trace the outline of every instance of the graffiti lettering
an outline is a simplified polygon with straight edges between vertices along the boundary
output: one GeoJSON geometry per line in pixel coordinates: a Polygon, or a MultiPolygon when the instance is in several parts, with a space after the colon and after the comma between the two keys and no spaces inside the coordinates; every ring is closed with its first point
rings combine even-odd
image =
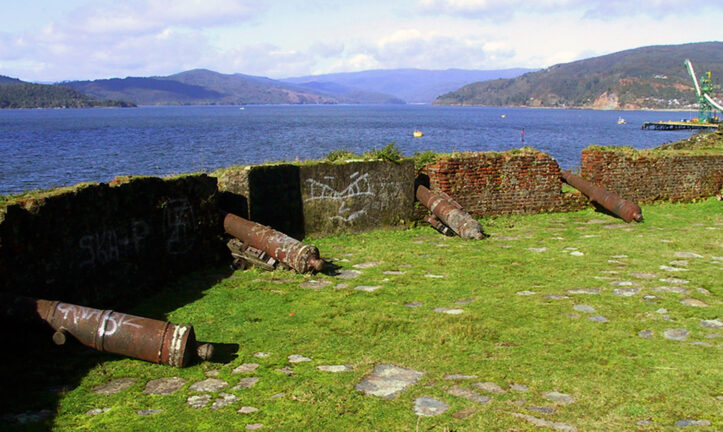
{"type": "MultiPolygon", "coordinates": [[[[366,214],[371,198],[375,196],[369,181],[369,173],[361,174],[355,172],[349,176],[350,183],[347,187],[340,191],[326,183],[311,179],[306,180],[310,187],[310,197],[304,201],[323,200],[330,200],[340,202],[337,214],[328,218],[331,220],[337,220],[348,223],[366,214]],[[355,202],[349,201],[355,198],[362,199],[355,202]]],[[[325,176],[324,180],[330,183],[334,180],[334,177],[325,176]]]]}
{"type": "Polygon", "coordinates": [[[77,326],[81,323],[87,321],[92,321],[101,324],[98,328],[98,336],[109,336],[115,334],[121,326],[128,326],[136,328],[140,328],[143,326],[135,321],[136,317],[117,312],[107,313],[107,317],[101,316],[104,311],[71,304],[59,303],[55,309],[62,314],[64,320],[68,320],[69,315],[72,320],[73,324],[77,326]]]}
{"type": "Polygon", "coordinates": [[[193,247],[193,233],[195,229],[195,220],[192,208],[187,198],[169,200],[164,207],[164,229],[166,237],[166,248],[168,253],[176,255],[188,252],[193,247]]]}

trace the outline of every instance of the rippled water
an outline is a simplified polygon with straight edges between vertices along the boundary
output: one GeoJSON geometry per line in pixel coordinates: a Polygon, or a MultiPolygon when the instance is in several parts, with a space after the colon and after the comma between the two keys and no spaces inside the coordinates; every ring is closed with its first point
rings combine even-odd
{"type": "Polygon", "coordinates": [[[686,112],[560,110],[484,107],[384,106],[345,106],[227,106],[145,107],[129,109],[76,109],[0,110],[0,195],[33,189],[69,185],[85,181],[108,181],[120,174],[162,175],[209,170],[233,165],[271,161],[321,158],[330,152],[341,148],[361,153],[395,142],[406,156],[431,149],[438,152],[506,150],[528,145],[552,155],[564,169],[580,165],[580,151],[590,144],[627,145],[637,148],[648,148],[687,137],[691,132],[641,131],[642,122],[686,118],[696,115],[686,112]],[[424,131],[424,138],[412,138],[413,129],[424,131]],[[624,116],[629,124],[617,125],[618,116],[624,116]]]}

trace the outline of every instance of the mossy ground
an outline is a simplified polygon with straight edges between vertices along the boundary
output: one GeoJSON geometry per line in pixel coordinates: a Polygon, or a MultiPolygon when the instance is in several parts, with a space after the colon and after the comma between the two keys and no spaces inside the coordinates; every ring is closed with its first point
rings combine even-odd
{"type": "Polygon", "coordinates": [[[723,429],[721,347],[720,331],[700,326],[703,320],[720,319],[723,314],[723,202],[712,199],[694,204],[661,204],[643,207],[645,223],[630,225],[591,210],[574,213],[500,217],[481,221],[491,238],[476,242],[444,237],[425,226],[402,231],[383,231],[309,239],[342,270],[353,270],[356,264],[374,262],[351,280],[323,274],[302,276],[291,272],[238,271],[197,295],[199,274],[168,287],[130,313],[193,324],[200,340],[238,345],[235,358],[178,369],[115,356],[101,356],[102,361],[87,370],[77,387],[59,397],[55,417],[47,422],[55,430],[126,430],[171,431],[194,430],[243,430],[246,424],[263,423],[263,430],[366,431],[433,431],[535,430],[539,428],[509,413],[519,413],[588,430],[668,430],[680,419],[705,419],[711,425],[694,429],[708,431],[723,429]],[[393,400],[367,396],[354,388],[377,364],[389,363],[426,372],[419,382],[393,400]],[[229,392],[241,398],[235,404],[219,409],[193,409],[186,404],[191,383],[203,380],[211,370],[232,387],[241,377],[254,376],[261,378],[253,388],[229,392]],[[446,393],[456,383],[470,388],[470,382],[495,382],[508,391],[483,406],[446,393]],[[142,393],[147,381],[166,376],[180,376],[189,382],[170,397],[142,393]],[[451,408],[441,416],[418,418],[412,410],[416,397],[429,396],[445,401],[451,408]],[[114,378],[139,377],[132,387],[112,396],[94,394],[92,388],[114,378]],[[293,365],[294,377],[276,370],[288,366],[291,353],[309,356],[313,361],[293,365]],[[543,398],[551,390],[571,395],[576,401],[566,406],[543,398]],[[316,370],[317,365],[351,364],[353,371],[335,374],[316,370]],[[687,329],[689,334],[686,341],[667,340],[663,335],[667,329],[687,329]],[[641,291],[629,298],[613,294],[622,281],[641,291]],[[253,374],[232,374],[234,368],[250,361],[261,365],[253,374]],[[161,317],[161,305],[201,296],[161,317]],[[446,374],[474,374],[480,378],[469,382],[447,381],[446,374]],[[684,286],[688,294],[655,291],[657,286],[684,286]],[[317,290],[299,287],[312,279],[331,283],[317,290]],[[680,302],[689,297],[703,301],[708,307],[689,307],[680,302]],[[459,316],[435,312],[435,308],[463,308],[459,316]],[[594,315],[576,311],[573,306],[583,304],[595,308],[594,315]],[[600,294],[571,294],[567,290],[600,289],[600,294]],[[676,258],[676,252],[694,252],[703,258],[676,258]],[[260,409],[252,414],[236,413],[242,405],[260,409]],[[356,286],[381,286],[374,293],[355,290],[356,286]],[[510,391],[511,383],[529,386],[527,392],[510,391]],[[160,409],[159,413],[140,417],[137,410],[160,409]],[[554,409],[548,414],[528,410],[534,406],[554,409]],[[100,415],[86,414],[93,408],[110,408],[100,415]],[[591,315],[604,316],[607,322],[589,321],[591,315]],[[652,330],[650,339],[638,336],[642,330],[652,330]],[[660,281],[674,276],[689,283],[660,281]],[[665,271],[661,266],[683,268],[678,272],[665,271]],[[257,352],[269,352],[269,357],[255,358],[257,352]]]}

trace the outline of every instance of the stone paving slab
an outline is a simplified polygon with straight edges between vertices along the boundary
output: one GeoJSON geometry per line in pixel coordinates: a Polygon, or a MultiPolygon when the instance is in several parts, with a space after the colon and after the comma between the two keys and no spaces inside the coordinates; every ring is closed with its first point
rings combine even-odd
{"type": "Polygon", "coordinates": [[[187,381],[179,377],[170,377],[166,378],[155,379],[148,382],[143,392],[147,394],[169,395],[172,394],[181,388],[187,381]]]}
{"type": "Polygon", "coordinates": [[[492,400],[490,397],[482,395],[478,393],[471,389],[456,385],[447,390],[447,393],[453,396],[458,397],[477,403],[482,404],[486,404],[492,400]]]}
{"type": "Polygon", "coordinates": [[[317,366],[317,369],[324,372],[337,373],[352,371],[353,367],[349,365],[319,365],[321,366],[317,366]]]}
{"type": "Polygon", "coordinates": [[[245,389],[248,389],[252,387],[259,381],[259,377],[245,377],[240,380],[235,386],[230,389],[233,391],[245,389]]]}
{"type": "Polygon", "coordinates": [[[137,380],[137,378],[128,377],[124,378],[120,378],[114,379],[105,384],[97,386],[93,388],[93,392],[97,394],[108,395],[115,394],[120,392],[132,386],[137,380]]]}
{"type": "Polygon", "coordinates": [[[364,380],[355,386],[355,389],[363,392],[368,395],[372,395],[384,398],[390,399],[394,398],[414,384],[426,373],[389,364],[382,364],[377,366],[364,380]]]}
{"type": "Polygon", "coordinates": [[[501,387],[501,386],[496,383],[492,382],[479,382],[471,384],[481,390],[491,394],[505,394],[508,392],[501,387]]]}
{"type": "Polygon", "coordinates": [[[542,396],[547,399],[564,405],[570,404],[575,402],[575,398],[567,394],[554,391],[548,392],[543,394],[542,396]]]}
{"type": "Polygon", "coordinates": [[[214,378],[208,378],[208,379],[194,383],[189,388],[190,391],[206,392],[210,393],[217,392],[227,387],[228,383],[220,379],[214,378]]]}
{"type": "Polygon", "coordinates": [[[427,396],[423,396],[415,400],[414,409],[415,414],[426,417],[432,417],[440,415],[447,411],[449,407],[446,403],[437,399],[427,396]]]}
{"type": "Polygon", "coordinates": [[[260,365],[257,363],[245,363],[233,369],[232,374],[236,374],[249,373],[254,372],[260,365]]]}
{"type": "Polygon", "coordinates": [[[578,430],[575,426],[564,423],[551,421],[537,418],[533,416],[528,415],[519,413],[507,412],[508,414],[525,420],[529,423],[539,427],[542,427],[556,430],[566,432],[577,432],[578,430]]]}

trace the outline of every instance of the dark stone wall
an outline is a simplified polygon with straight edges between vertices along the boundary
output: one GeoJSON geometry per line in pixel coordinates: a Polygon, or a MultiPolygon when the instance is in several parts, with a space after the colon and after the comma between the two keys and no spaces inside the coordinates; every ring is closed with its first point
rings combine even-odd
{"type": "Polygon", "coordinates": [[[676,151],[662,152],[653,152],[638,151],[628,148],[623,149],[590,147],[582,151],[581,176],[597,185],[632,201],[644,203],[649,203],[660,200],[687,201],[720,193],[723,183],[723,155],[686,155],[676,151]]]}
{"type": "MultiPolygon", "coordinates": [[[[355,232],[387,226],[398,226],[408,222],[412,216],[413,202],[414,167],[412,161],[393,163],[382,161],[361,161],[342,164],[321,163],[306,165],[293,165],[287,164],[254,166],[225,169],[213,174],[218,176],[220,190],[226,197],[235,196],[247,202],[248,218],[258,223],[269,226],[298,239],[306,236],[339,232],[355,232]]],[[[229,198],[225,202],[234,201],[229,198]]]]}
{"type": "Polygon", "coordinates": [[[110,183],[84,185],[53,191],[44,195],[12,202],[0,211],[0,289],[5,292],[99,307],[122,304],[135,304],[139,298],[153,294],[156,288],[180,275],[222,261],[225,252],[220,237],[220,220],[216,202],[216,179],[203,175],[192,175],[173,179],[143,178],[116,180],[110,183]]]}

